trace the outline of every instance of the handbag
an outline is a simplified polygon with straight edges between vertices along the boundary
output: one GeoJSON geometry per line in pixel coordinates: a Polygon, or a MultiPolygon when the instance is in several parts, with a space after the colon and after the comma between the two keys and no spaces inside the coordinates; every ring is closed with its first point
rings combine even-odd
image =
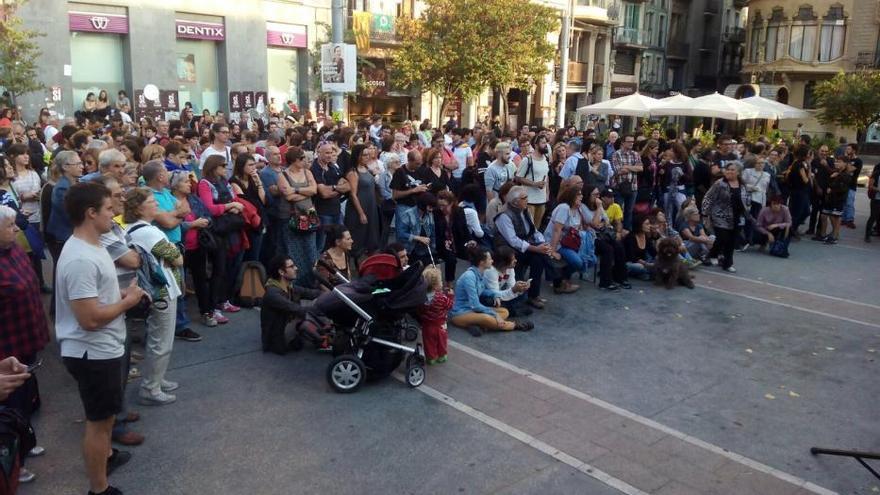
{"type": "Polygon", "coordinates": [[[771,245],[769,249],[769,254],[776,257],[784,258],[788,258],[790,254],[788,250],[788,242],[784,240],[780,240],[776,239],[771,245]]]}
{"type": "Polygon", "coordinates": [[[219,248],[219,243],[217,238],[210,228],[204,228],[199,230],[197,234],[197,240],[199,247],[203,249],[208,252],[216,252],[219,248]]]}
{"type": "MultiPolygon", "coordinates": [[[[581,239],[579,231],[573,227],[567,226],[563,228],[562,235],[560,239],[560,245],[565,248],[570,249],[576,252],[581,248],[581,239]]],[[[566,222],[567,224],[570,217],[570,210],[566,222]]]]}
{"type": "Polygon", "coordinates": [[[624,182],[619,182],[613,189],[619,194],[625,196],[632,194],[633,190],[633,186],[631,181],[624,182]]]}
{"type": "Polygon", "coordinates": [[[297,209],[288,222],[288,226],[292,232],[307,233],[317,231],[321,225],[320,220],[314,208],[310,208],[305,212],[301,212],[297,209]]]}
{"type": "Polygon", "coordinates": [[[612,242],[616,241],[617,237],[617,231],[612,227],[607,225],[603,225],[600,229],[596,230],[596,240],[603,240],[608,242],[612,242]]]}
{"type": "Polygon", "coordinates": [[[244,217],[240,214],[227,212],[214,219],[213,226],[212,228],[215,234],[223,236],[239,231],[244,228],[245,223],[244,217]]]}

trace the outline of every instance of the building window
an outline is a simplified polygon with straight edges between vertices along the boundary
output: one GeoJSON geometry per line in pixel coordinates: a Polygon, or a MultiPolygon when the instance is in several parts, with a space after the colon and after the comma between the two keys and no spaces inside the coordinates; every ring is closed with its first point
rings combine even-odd
{"type": "Polygon", "coordinates": [[[817,32],[818,29],[816,25],[792,25],[791,32],[789,50],[789,55],[794,59],[808,62],[815,60],[815,48],[817,32]]]}
{"type": "Polygon", "coordinates": [[[631,29],[639,29],[640,19],[640,6],[635,4],[627,3],[626,6],[624,27],[631,29]]]}
{"type": "Polygon", "coordinates": [[[94,92],[96,98],[101,90],[107,90],[112,102],[119,90],[125,89],[124,68],[124,41],[122,36],[104,34],[80,32],[71,32],[71,59],[74,108],[79,108],[89,92],[94,92]]]}
{"type": "Polygon", "coordinates": [[[756,64],[759,60],[759,49],[761,43],[762,23],[757,19],[751,30],[751,33],[749,45],[749,61],[756,64]]]}
{"type": "Polygon", "coordinates": [[[658,37],[658,46],[665,47],[666,45],[666,33],[665,35],[666,16],[659,16],[658,37]]]}
{"type": "Polygon", "coordinates": [[[843,14],[843,8],[840,4],[830,7],[828,14],[823,19],[820,35],[819,61],[824,62],[832,61],[842,57],[846,32],[845,20],[843,14]]]}
{"type": "Polygon", "coordinates": [[[179,98],[182,102],[191,102],[197,113],[207,109],[213,112],[220,108],[220,97],[217,49],[217,43],[213,41],[182,39],[178,39],[176,43],[179,98]]]}
{"type": "Polygon", "coordinates": [[[814,14],[811,6],[803,6],[799,8],[798,13],[794,18],[795,24],[792,25],[791,30],[789,49],[789,55],[794,59],[808,62],[815,60],[815,48],[818,31],[818,27],[815,23],[818,17],[814,14]]]}
{"type": "Polygon", "coordinates": [[[784,53],[784,46],[786,35],[786,26],[780,25],[769,25],[767,29],[767,34],[765,52],[765,61],[770,62],[774,61],[781,57],[784,53]]]}
{"type": "Polygon", "coordinates": [[[815,103],[814,90],[816,85],[815,81],[810,81],[805,84],[804,88],[804,92],[803,109],[811,109],[815,108],[815,103]]]}

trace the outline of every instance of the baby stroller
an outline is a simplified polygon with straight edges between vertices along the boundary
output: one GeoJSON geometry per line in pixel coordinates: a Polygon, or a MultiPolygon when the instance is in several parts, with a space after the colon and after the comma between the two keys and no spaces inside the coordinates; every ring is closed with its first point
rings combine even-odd
{"type": "Polygon", "coordinates": [[[397,256],[382,254],[369,257],[360,267],[361,279],[349,282],[329,263],[319,261],[320,265],[345,283],[335,286],[317,272],[316,279],[331,291],[315,299],[314,308],[333,322],[332,341],[334,358],[328,367],[326,377],[331,387],[339,393],[355,392],[367,379],[372,380],[388,376],[406,359],[405,382],[412,387],[419,387],[424,381],[426,359],[420,343],[413,348],[401,344],[403,335],[407,329],[406,314],[414,313],[424,304],[427,294],[427,286],[421,275],[422,267],[418,263],[402,271],[397,256]]]}

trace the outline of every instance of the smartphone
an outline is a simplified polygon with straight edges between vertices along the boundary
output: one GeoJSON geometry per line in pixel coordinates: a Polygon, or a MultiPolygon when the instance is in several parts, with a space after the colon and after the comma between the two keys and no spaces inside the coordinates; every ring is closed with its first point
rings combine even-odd
{"type": "Polygon", "coordinates": [[[39,359],[38,361],[31,365],[27,367],[27,373],[32,373],[43,365],[43,363],[42,359],[39,359]]]}

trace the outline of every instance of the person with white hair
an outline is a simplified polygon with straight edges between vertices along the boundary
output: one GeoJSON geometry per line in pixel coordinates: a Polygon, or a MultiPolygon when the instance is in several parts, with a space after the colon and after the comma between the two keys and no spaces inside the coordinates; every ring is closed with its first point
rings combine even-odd
{"type": "MultiPolygon", "coordinates": [[[[0,287],[4,287],[0,294],[0,319],[3,323],[4,338],[0,342],[0,360],[15,359],[25,365],[34,364],[37,360],[37,353],[43,350],[49,341],[48,323],[41,299],[39,279],[31,268],[28,256],[16,241],[19,231],[16,221],[19,213],[8,206],[0,205],[0,287]]],[[[1,405],[18,411],[29,423],[37,390],[36,378],[28,374],[15,381],[20,385],[6,397],[2,397],[1,405]]],[[[19,482],[29,482],[36,478],[34,474],[22,467],[19,476],[19,482]]],[[[35,447],[30,451],[38,455],[45,450],[41,447],[35,447]]],[[[0,366],[0,375],[7,375],[7,371],[0,366]]]]}
{"type": "MultiPolygon", "coordinates": [[[[93,181],[104,175],[109,175],[121,183],[125,175],[125,168],[127,161],[126,156],[120,151],[114,148],[106,148],[106,142],[105,147],[98,155],[98,170],[82,177],[80,181],[93,181]]],[[[97,140],[93,142],[104,142],[97,140]]]]}
{"type": "MultiPolygon", "coordinates": [[[[496,246],[510,246],[517,254],[517,278],[525,281],[525,270],[529,269],[529,276],[532,282],[528,290],[528,304],[538,309],[543,309],[544,303],[540,296],[541,283],[545,269],[553,270],[550,259],[561,260],[561,255],[554,251],[543,235],[536,227],[527,212],[528,192],[524,186],[513,186],[506,195],[506,208],[495,219],[496,236],[495,241],[496,246]]],[[[572,284],[563,284],[564,273],[555,273],[553,277],[554,288],[561,293],[574,292],[578,287],[572,284]]]]}

